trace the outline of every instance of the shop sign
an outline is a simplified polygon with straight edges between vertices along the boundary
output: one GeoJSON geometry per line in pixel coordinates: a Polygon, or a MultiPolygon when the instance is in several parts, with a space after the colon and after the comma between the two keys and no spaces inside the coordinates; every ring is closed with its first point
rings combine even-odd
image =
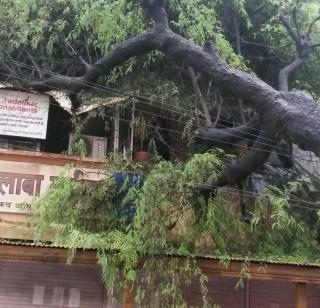
{"type": "Polygon", "coordinates": [[[46,139],[46,135],[49,109],[49,96],[47,95],[31,93],[29,92],[15,91],[4,89],[0,89],[0,135],[15,136],[38,139],[46,139]]]}
{"type": "MultiPolygon", "coordinates": [[[[0,212],[23,213],[32,213],[35,199],[44,194],[53,180],[62,173],[65,167],[59,166],[34,163],[7,161],[0,160],[0,212]]],[[[73,177],[87,181],[97,181],[102,180],[103,177],[98,170],[90,169],[80,169],[74,168],[68,170],[68,174],[73,177]]]]}

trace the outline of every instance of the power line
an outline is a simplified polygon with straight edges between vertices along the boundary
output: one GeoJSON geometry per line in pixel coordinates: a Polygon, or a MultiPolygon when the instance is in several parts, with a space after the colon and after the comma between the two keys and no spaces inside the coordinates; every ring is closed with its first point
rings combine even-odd
{"type": "MultiPolygon", "coordinates": [[[[222,189],[230,191],[236,192],[243,195],[251,195],[255,196],[256,199],[257,195],[257,194],[251,191],[241,189],[229,188],[224,187],[222,188],[218,186],[204,183],[201,183],[201,186],[207,188],[210,190],[214,191],[218,189],[222,189]]],[[[305,204],[313,206],[320,210],[320,204],[319,204],[301,199],[297,197],[289,197],[288,200],[296,202],[300,202],[305,204]]]]}
{"type": "MultiPolygon", "coordinates": [[[[57,74],[51,71],[39,69],[33,65],[29,65],[4,57],[0,57],[1,58],[5,61],[11,63],[22,66],[27,68],[34,69],[41,71],[43,73],[49,74],[53,77],[59,77],[57,74]]],[[[104,89],[109,91],[113,91],[118,95],[124,95],[124,93],[117,89],[95,83],[89,82],[85,81],[87,82],[80,82],[78,83],[87,86],[93,86],[94,89],[104,89]]],[[[151,97],[147,97],[140,94],[138,95],[135,94],[133,95],[129,93],[125,93],[126,96],[133,96],[136,98],[142,99],[152,103],[153,100],[149,98],[151,97]]],[[[224,122],[229,123],[233,125],[235,124],[242,125],[239,123],[237,123],[233,121],[225,120],[224,121],[224,122]]],[[[161,102],[160,104],[166,105],[171,107],[175,107],[170,104],[162,102],[161,102]]],[[[181,107],[179,109],[186,111],[188,113],[191,111],[185,108],[181,107]]],[[[249,127],[250,129],[261,132],[260,131],[259,129],[253,127],[249,127]]],[[[216,120],[216,118],[212,117],[211,120],[216,120]]]]}
{"type": "MultiPolygon", "coordinates": [[[[98,90],[106,90],[103,92],[124,96],[130,96],[130,94],[125,94],[125,95],[118,90],[95,83],[87,82],[81,82],[79,83],[85,86],[89,85],[92,88],[98,90]]],[[[259,138],[266,141],[271,142],[271,144],[265,142],[257,141],[255,143],[263,145],[271,146],[275,149],[284,150],[280,147],[272,143],[277,143],[277,141],[273,139],[267,138],[261,135],[259,138]]],[[[31,65],[27,65],[23,63],[20,63],[16,61],[12,62],[10,58],[9,60],[10,62],[33,69],[39,69],[36,67],[31,65]]],[[[138,101],[138,102],[154,106],[151,101],[147,97],[139,96],[148,101],[149,103],[142,101],[138,101]]],[[[180,112],[169,110],[162,107],[161,108],[171,112],[179,114],[185,117],[187,115],[180,112]]],[[[46,71],[42,70],[42,72],[50,74],[57,77],[55,73],[51,71],[46,71]]],[[[245,135],[252,136],[256,138],[256,135],[248,132],[244,132],[245,135]]],[[[239,138],[247,141],[252,142],[252,140],[244,137],[239,138]]],[[[260,132],[260,130],[252,127],[247,128],[260,132]]],[[[221,126],[226,128],[230,128],[229,126],[218,124],[221,126]]],[[[162,102],[159,104],[164,104],[172,107],[172,105],[166,104],[162,102]]],[[[210,137],[202,137],[209,141],[210,137]]],[[[280,154],[283,156],[291,157],[290,155],[280,154]]],[[[234,136],[232,133],[226,133],[227,135],[234,136]]],[[[212,141],[217,142],[219,140],[214,140],[212,137],[212,141]]],[[[226,122],[234,123],[230,121],[224,120],[226,122]]],[[[306,160],[302,157],[300,157],[301,160],[306,160]]],[[[212,117],[212,121],[217,119],[212,117]]],[[[160,118],[164,116],[158,115],[160,118]]],[[[190,119],[193,117],[189,115],[190,119]]],[[[176,120],[172,118],[173,121],[177,121],[176,120]]],[[[181,120],[180,123],[183,123],[181,120]]],[[[185,110],[187,109],[181,108],[185,110]]],[[[188,122],[184,122],[186,124],[188,122]]],[[[198,138],[202,138],[198,136],[198,138]]],[[[25,80],[27,79],[22,79],[25,80]]],[[[158,107],[160,106],[155,106],[158,107]]]]}
{"type": "MultiPolygon", "coordinates": [[[[219,140],[214,138],[207,137],[197,136],[197,138],[205,140],[209,140],[213,141],[230,145],[235,145],[246,148],[247,150],[247,147],[235,143],[224,141],[219,140]]],[[[101,86],[97,84],[91,83],[89,84],[98,85],[98,86],[99,87],[90,85],[91,88],[100,90],[105,92],[114,94],[113,92],[104,89],[108,87],[101,86]]],[[[170,120],[177,121],[186,124],[187,122],[167,117],[161,115],[143,111],[143,112],[151,114],[155,116],[166,118],[170,120]]],[[[256,141],[257,144],[265,145],[267,146],[271,146],[275,149],[283,150],[282,149],[282,148],[278,146],[272,144],[266,143],[260,141],[256,141]]],[[[256,148],[259,151],[271,153],[272,151],[261,149],[256,148]]],[[[153,105],[144,101],[138,101],[138,102],[153,106],[155,107],[154,103],[153,105]]],[[[265,139],[274,143],[276,141],[274,140],[262,137],[259,138],[261,139],[265,139]]],[[[252,142],[253,140],[242,137],[238,139],[240,139],[252,142]]],[[[33,68],[37,69],[36,67],[28,65],[26,65],[22,63],[22,65],[23,65],[29,68],[33,68]]],[[[311,160],[300,157],[299,159],[310,162],[311,160]]],[[[15,77],[18,79],[28,81],[27,79],[19,77],[15,77]]],[[[47,86],[53,89],[57,89],[60,90],[59,88],[51,86],[47,86]]],[[[285,156],[291,158],[291,155],[282,154],[280,155],[285,156]]],[[[120,95],[124,96],[122,95],[124,94],[118,92],[115,94],[120,95]]],[[[227,135],[234,136],[232,133],[226,133],[227,135]]],[[[183,116],[187,115],[177,112],[175,112],[183,116]]],[[[256,135],[248,133],[245,134],[256,136],[256,135]]],[[[0,74],[2,75],[9,76],[9,75],[1,73],[0,74]]],[[[80,84],[87,85],[87,83],[78,83],[80,84]]],[[[131,108],[127,106],[124,108],[133,109],[131,108]]],[[[180,132],[176,131],[178,133],[182,133],[184,132],[180,132]]],[[[70,92],[76,94],[78,93],[72,92],[70,92]]],[[[172,109],[168,111],[172,112],[172,109]]],[[[12,63],[12,60],[9,61],[12,63]]],[[[251,147],[252,149],[256,149],[254,148],[251,147]]],[[[14,62],[18,63],[17,61],[14,62]]],[[[57,75],[52,75],[55,76],[57,75]]]]}
{"type": "MultiPolygon", "coordinates": [[[[244,190],[240,190],[232,188],[220,187],[212,185],[209,185],[201,184],[202,187],[207,187],[205,188],[209,190],[215,192],[216,192],[218,188],[220,191],[244,197],[252,198],[256,200],[258,195],[254,193],[249,191],[244,190]]],[[[288,198],[287,200],[295,203],[290,203],[290,206],[292,206],[309,210],[316,211],[320,211],[320,208],[318,204],[311,202],[304,201],[293,198],[288,198]],[[299,204],[297,204],[297,202],[305,203],[306,204],[311,206],[306,206],[299,204]]]]}
{"type": "MultiPolygon", "coordinates": [[[[217,139],[201,137],[200,139],[205,140],[218,141],[218,142],[230,145],[241,147],[247,149],[247,147],[243,145],[224,141],[217,140],[217,139]]],[[[185,133],[177,130],[165,128],[160,128],[157,126],[146,124],[146,127],[159,129],[162,130],[166,131],[183,135],[185,133]]],[[[249,149],[253,149],[259,151],[268,153],[272,153],[272,151],[265,150],[257,148],[252,147],[249,149]]],[[[132,121],[127,119],[121,118],[119,118],[119,120],[131,123],[132,121]]],[[[109,118],[117,119],[117,118],[113,116],[109,116],[109,118]]],[[[291,156],[283,154],[283,156],[286,156],[291,158],[291,156]]],[[[305,159],[305,161],[308,161],[309,163],[309,160],[305,159]]],[[[301,158],[301,160],[304,160],[304,159],[301,158]]]]}
{"type": "MultiPolygon", "coordinates": [[[[248,149],[247,146],[235,143],[236,142],[231,142],[219,140],[214,138],[199,136],[197,136],[198,139],[212,141],[224,144],[241,147],[241,148],[248,149]]],[[[185,133],[184,132],[176,130],[165,128],[160,128],[161,130],[170,131],[168,132],[177,133],[182,135],[185,133]]],[[[253,147],[249,148],[252,149],[262,152],[268,153],[272,153],[273,151],[261,149],[253,147]]],[[[280,147],[273,145],[268,144],[261,142],[256,142],[263,145],[271,146],[274,148],[282,149],[280,147]]],[[[151,125],[145,125],[150,128],[155,128],[159,129],[159,128],[159,127],[151,125]]],[[[284,154],[280,154],[283,156],[287,157],[291,159],[292,158],[290,155],[284,154]]],[[[148,113],[158,117],[164,117],[160,115],[153,113],[148,113]]],[[[253,141],[252,140],[242,137],[238,139],[240,139],[249,141],[253,141]]],[[[310,162],[310,160],[308,159],[300,158],[301,160],[310,162]]],[[[19,77],[16,78],[18,79],[28,81],[27,79],[19,77]]],[[[129,120],[121,118],[122,121],[132,122],[129,120]]],[[[51,86],[49,86],[51,88],[60,90],[59,89],[59,88],[51,86]]],[[[126,106],[123,107],[129,109],[133,110],[133,108],[126,106]]],[[[8,75],[6,74],[0,73],[0,75],[8,75]]],[[[109,118],[114,118],[116,117],[109,116],[109,118]]],[[[231,133],[228,135],[233,136],[231,133]]],[[[172,118],[167,118],[170,119],[172,118]]]]}
{"type": "MultiPolygon", "coordinates": [[[[104,89],[108,89],[108,87],[101,86],[95,83],[85,83],[82,82],[78,83],[86,86],[87,84],[91,84],[91,88],[97,89],[100,90],[104,89]]],[[[261,139],[272,142],[273,143],[277,141],[261,136],[260,139],[261,139]]],[[[266,145],[270,145],[274,147],[275,148],[281,149],[282,148],[275,146],[277,145],[268,144],[261,142],[258,141],[257,143],[266,145]]],[[[187,115],[180,112],[169,110],[167,109],[168,111],[179,114],[185,117],[187,115]]],[[[244,132],[245,135],[256,137],[256,135],[248,132],[244,132]]],[[[138,102],[151,105],[151,106],[155,106],[152,104],[150,104],[144,101],[138,101],[138,102]]],[[[241,139],[251,142],[253,140],[242,137],[241,139]]],[[[117,91],[116,94],[119,95],[123,96],[123,93],[119,93],[119,91],[115,89],[112,89],[117,91]]],[[[247,127],[250,129],[255,130],[260,132],[261,131],[255,128],[247,127]]],[[[108,93],[115,94],[115,93],[108,90],[106,91],[103,91],[108,93]]],[[[18,79],[24,80],[28,81],[28,80],[24,78],[18,77],[18,79]]],[[[29,68],[35,68],[34,66],[26,65],[29,68]]],[[[186,120],[185,122],[180,120],[179,122],[182,123],[187,124],[186,120]]],[[[225,133],[228,135],[233,136],[232,133],[225,133]]],[[[220,125],[220,126],[224,126],[226,128],[231,128],[229,127],[224,125],[220,125]]],[[[52,88],[59,89],[57,88],[52,86],[48,86],[52,88]]],[[[173,121],[177,121],[178,120],[172,119],[173,121]]],[[[160,107],[164,110],[166,108],[160,107]]],[[[215,120],[217,119],[211,118],[215,120]]],[[[161,115],[157,115],[160,116],[161,118],[161,115]]],[[[12,62],[11,59],[10,62],[12,62]]],[[[1,74],[4,75],[6,74],[1,74]]],[[[73,93],[76,94],[78,93],[73,93]]]]}
{"type": "MultiPolygon", "coordinates": [[[[173,106],[170,104],[162,102],[157,105],[152,104],[152,100],[146,96],[138,95],[133,95],[129,93],[124,93],[117,89],[101,85],[97,83],[87,82],[79,82],[80,85],[88,86],[96,90],[101,90],[104,92],[112,94],[126,97],[131,96],[145,100],[146,101],[137,100],[137,102],[148,104],[152,106],[159,107],[158,105],[165,105],[178,109],[177,107],[173,106]]],[[[186,111],[186,114],[178,111],[175,111],[171,109],[167,109],[162,106],[160,108],[173,113],[179,114],[185,117],[188,116],[191,118],[194,117],[188,113],[191,111],[182,107],[180,109],[186,111]]],[[[39,70],[40,69],[32,65],[28,65],[14,60],[8,59],[9,62],[24,66],[31,69],[35,69],[39,70]]],[[[44,73],[49,74],[54,77],[60,77],[56,73],[46,70],[40,70],[44,73]]],[[[272,143],[277,143],[277,140],[260,136],[260,138],[266,141],[270,141],[272,143]]],[[[246,127],[254,131],[261,132],[265,131],[252,127],[246,127]]],[[[242,125],[232,121],[224,120],[224,122],[229,123],[233,125],[235,124],[242,125]]],[[[244,132],[245,135],[256,137],[256,135],[248,132],[244,132]]],[[[221,124],[218,125],[227,128],[231,127],[221,124]]],[[[253,141],[244,137],[240,138],[248,141],[253,141]]],[[[211,117],[214,122],[218,118],[211,117]]],[[[276,148],[283,149],[274,145],[269,144],[276,148]]],[[[19,78],[23,80],[30,81],[23,78],[19,78]]],[[[50,87],[60,90],[59,88],[54,87],[50,87]]],[[[1,58],[6,60],[7,58],[3,57],[1,58]]],[[[78,93],[70,92],[76,94],[78,93]]],[[[258,142],[262,144],[264,143],[258,142]]]]}
{"type": "MultiPolygon", "coordinates": [[[[230,142],[218,140],[218,139],[202,137],[197,137],[200,139],[205,140],[209,140],[225,144],[229,145],[238,146],[247,149],[247,146],[230,142]]],[[[172,129],[164,128],[160,128],[160,129],[165,131],[166,131],[183,135],[184,133],[184,132],[172,129]]],[[[265,150],[251,147],[250,149],[255,149],[259,151],[264,152],[271,153],[272,151],[265,150]]],[[[158,130],[159,128],[159,127],[147,124],[146,123],[146,127],[153,128],[157,128],[158,130]]],[[[131,123],[133,121],[122,118],[119,119],[122,121],[129,122],[131,123]]],[[[113,116],[109,116],[109,118],[117,119],[117,118],[113,116]]],[[[132,109],[134,108],[127,107],[127,108],[132,109]]],[[[153,115],[157,116],[159,115],[155,114],[153,115]]],[[[290,157],[289,155],[286,156],[290,157]]],[[[21,79],[20,77],[19,79],[21,79]]]]}
{"type": "MultiPolygon", "coordinates": [[[[223,190],[228,191],[236,192],[240,195],[247,196],[256,196],[255,194],[249,191],[244,190],[240,190],[229,188],[223,188],[223,190]]],[[[298,202],[318,207],[320,211],[319,205],[315,203],[310,202],[303,200],[291,197],[289,200],[294,202],[298,202]]],[[[165,128],[160,128],[157,126],[146,124],[146,126],[150,128],[154,128],[167,131],[174,133],[183,134],[183,132],[176,130],[165,128]]],[[[217,186],[211,185],[202,184],[202,186],[206,186],[209,190],[216,190],[217,188],[222,189],[217,186]]],[[[127,119],[121,118],[119,118],[119,120],[131,123],[132,121],[127,119]]],[[[115,119],[117,118],[113,116],[109,116],[109,118],[115,119]]],[[[207,139],[211,140],[211,138],[201,138],[203,139],[207,139]]],[[[225,143],[235,145],[234,143],[229,143],[225,142],[225,143]]],[[[271,151],[265,151],[263,152],[267,152],[271,153],[271,151]]],[[[20,97],[17,95],[15,95],[16,98],[20,97]]],[[[57,106],[55,104],[49,103],[50,104],[57,106]]],[[[156,114],[152,114],[156,116],[158,115],[156,114]]],[[[300,205],[300,207],[304,207],[302,206],[300,205]]],[[[259,150],[263,151],[260,149],[259,149],[259,150]]],[[[49,108],[44,108],[47,109],[49,108]]],[[[133,108],[128,108],[131,109],[133,108]]]]}
{"type": "MultiPolygon", "coordinates": [[[[152,101],[145,97],[141,97],[141,95],[138,96],[127,93],[128,94],[121,93],[118,89],[114,89],[94,83],[83,82],[79,82],[80,85],[88,86],[89,84],[90,88],[92,88],[96,90],[101,90],[99,91],[106,90],[102,92],[104,92],[125,97],[130,96],[132,96],[136,98],[142,98],[146,100],[138,100],[136,101],[142,103],[156,107],[160,107],[159,105],[165,105],[179,109],[176,107],[162,102],[157,105],[152,104],[152,101]]],[[[189,113],[190,111],[184,108],[179,108],[186,111],[186,113],[181,113],[181,111],[176,111],[171,109],[167,109],[162,106],[161,107],[161,109],[184,116],[184,117],[189,116],[191,119],[192,117],[189,113]]],[[[25,66],[31,69],[37,69],[36,67],[28,65],[24,65],[22,62],[21,65],[25,66]]],[[[21,80],[28,81],[30,81],[25,78],[19,77],[17,76],[16,78],[21,80]]],[[[223,121],[227,123],[238,124],[236,123],[231,121],[225,120],[223,121]]],[[[260,132],[260,130],[256,128],[251,127],[247,127],[250,129],[255,130],[260,132]]],[[[53,86],[47,86],[51,88],[59,90],[62,90],[58,88],[53,86]]],[[[224,126],[226,125],[219,124],[219,126],[230,128],[229,126],[224,126]]],[[[274,142],[274,140],[266,138],[262,138],[270,141],[274,142]]],[[[256,136],[256,135],[246,132],[246,134],[254,136],[256,136]]],[[[8,74],[3,74],[3,73],[0,75],[9,76],[11,76],[8,74]]],[[[70,91],[70,93],[77,94],[77,93],[70,91]]],[[[58,77],[58,75],[54,75],[50,74],[53,76],[58,77]]],[[[213,120],[216,120],[216,118],[212,117],[213,120]]],[[[47,72],[48,74],[48,71],[44,71],[42,72],[47,72]]],[[[13,63],[11,60],[9,61],[13,63]]]]}

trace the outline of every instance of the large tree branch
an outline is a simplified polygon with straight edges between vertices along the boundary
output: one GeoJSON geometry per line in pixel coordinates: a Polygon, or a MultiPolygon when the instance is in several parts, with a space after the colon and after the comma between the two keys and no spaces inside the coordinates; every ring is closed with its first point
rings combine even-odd
{"type": "Polygon", "coordinates": [[[116,67],[132,57],[149,52],[156,49],[159,45],[159,40],[161,39],[161,35],[154,30],[132,38],[120,44],[101,59],[89,67],[88,68],[83,76],[75,77],[60,75],[53,75],[50,77],[43,80],[27,83],[27,86],[40,91],[46,91],[52,88],[59,88],[72,91],[77,91],[88,87],[92,83],[98,80],[103,75],[107,75],[116,67]]]}
{"type": "Polygon", "coordinates": [[[65,89],[78,90],[86,87],[87,83],[94,82],[101,76],[109,74],[112,69],[132,57],[147,53],[153,50],[159,50],[171,56],[202,73],[210,76],[217,86],[228,91],[245,100],[247,104],[256,109],[264,123],[273,123],[275,131],[283,134],[295,143],[307,150],[312,150],[315,154],[320,155],[320,108],[311,100],[304,95],[294,95],[295,99],[276,90],[254,75],[231,68],[221,59],[211,44],[207,44],[205,49],[172,32],[169,28],[164,8],[155,0],[149,0],[146,5],[156,25],[152,31],[130,39],[119,45],[91,67],[82,77],[52,76],[46,80],[32,85],[39,87],[57,86],[65,89]]]}
{"type": "MultiPolygon", "coordinates": [[[[284,110],[283,116],[279,115],[277,126],[278,126],[279,134],[297,144],[301,149],[314,152],[318,156],[320,156],[320,139],[318,134],[320,134],[320,108],[313,100],[311,94],[301,91],[293,91],[282,94],[288,105],[280,108],[284,110]]],[[[279,108],[278,113],[282,112],[279,108]]]]}
{"type": "Polygon", "coordinates": [[[263,140],[267,138],[273,138],[274,136],[270,131],[266,131],[264,126],[264,131],[260,134],[256,141],[250,150],[242,156],[236,160],[234,160],[228,165],[224,169],[220,174],[217,179],[210,182],[198,184],[196,189],[200,190],[200,193],[206,195],[213,189],[224,186],[230,184],[232,185],[237,184],[239,185],[246,177],[263,165],[267,160],[269,156],[272,149],[272,145],[265,144],[263,140]]]}
{"type": "Polygon", "coordinates": [[[295,43],[295,44],[299,50],[300,47],[300,38],[298,32],[298,30],[293,28],[289,20],[288,16],[280,15],[280,20],[288,32],[290,36],[295,43]]]}
{"type": "Polygon", "coordinates": [[[254,116],[253,119],[246,124],[235,127],[221,129],[217,128],[201,128],[195,133],[202,139],[208,140],[212,145],[217,144],[232,144],[241,140],[245,139],[249,141],[254,141],[259,134],[259,130],[260,126],[259,116],[254,116]]]}
{"type": "Polygon", "coordinates": [[[292,73],[301,67],[302,67],[306,60],[307,59],[298,57],[291,63],[282,69],[280,70],[279,77],[279,81],[278,79],[279,85],[279,90],[281,91],[285,91],[285,92],[289,91],[289,78],[292,73]]]}
{"type": "MultiPolygon", "coordinates": [[[[309,112],[317,113],[317,111],[312,108],[313,103],[312,101],[312,97],[308,96],[303,93],[294,93],[292,92],[288,93],[289,87],[288,82],[290,75],[303,66],[310,55],[311,51],[316,50],[316,45],[314,45],[310,37],[311,32],[314,25],[319,20],[318,16],[310,25],[306,35],[300,35],[297,24],[296,17],[296,10],[294,10],[293,14],[296,30],[293,28],[287,19],[281,19],[284,25],[288,31],[296,45],[297,51],[297,56],[295,60],[280,71],[279,76],[279,89],[287,93],[284,93],[288,101],[293,102],[297,105],[301,101],[309,100],[310,102],[309,107],[312,109],[308,111],[301,108],[301,114],[300,118],[306,118],[300,122],[306,123],[308,120],[309,112]]],[[[299,125],[299,119],[297,118],[290,129],[290,132],[285,133],[290,141],[296,140],[300,140],[299,146],[303,149],[310,149],[309,145],[313,142],[319,143],[316,141],[303,139],[304,129],[313,131],[319,129],[318,123],[320,119],[313,118],[308,127],[303,127],[299,125]],[[316,125],[317,127],[309,127],[316,125]]],[[[319,148],[314,150],[317,155],[319,155],[319,148]]],[[[304,153],[307,155],[308,151],[304,153]]]]}
{"type": "Polygon", "coordinates": [[[296,9],[294,9],[293,14],[293,18],[295,26],[294,28],[289,20],[288,16],[280,16],[280,20],[288,32],[295,44],[297,49],[297,56],[295,60],[280,71],[279,76],[279,89],[282,91],[289,91],[288,81],[291,74],[303,66],[303,65],[309,57],[311,52],[315,45],[314,46],[310,37],[310,34],[314,25],[320,18],[317,18],[310,24],[309,29],[306,35],[300,35],[296,19],[296,9]]]}
{"type": "MultiPolygon", "coordinates": [[[[212,45],[208,44],[203,48],[174,33],[165,26],[162,26],[163,20],[160,25],[155,26],[154,30],[132,38],[118,45],[100,60],[92,65],[90,69],[82,76],[74,77],[58,75],[54,75],[44,80],[28,83],[28,86],[38,90],[47,90],[51,87],[57,87],[69,90],[82,89],[87,87],[89,83],[95,82],[99,77],[109,74],[111,70],[125,61],[135,56],[147,53],[153,50],[159,50],[178,59],[183,61],[197,70],[206,74],[212,75],[214,81],[216,81],[222,88],[231,89],[233,93],[238,93],[246,99],[252,102],[255,107],[262,110],[266,108],[264,101],[266,101],[265,94],[268,93],[273,95],[277,93],[273,88],[254,76],[241,71],[232,69],[222,61],[212,45]],[[258,104],[254,103],[261,100],[258,104]]],[[[157,16],[162,14],[154,14],[157,16]]]]}
{"type": "Polygon", "coordinates": [[[265,138],[271,139],[275,136],[267,131],[268,127],[264,127],[264,129],[261,133],[257,139],[253,144],[251,149],[246,153],[238,159],[233,161],[230,165],[226,167],[219,177],[216,182],[212,183],[217,186],[224,186],[228,184],[236,184],[243,180],[250,174],[257,169],[263,165],[268,158],[273,147],[272,145],[264,142],[265,138]]]}
{"type": "Polygon", "coordinates": [[[289,86],[288,83],[290,75],[304,64],[306,60],[306,57],[301,57],[302,52],[301,37],[298,28],[296,18],[296,9],[294,9],[293,16],[294,21],[295,25],[295,29],[290,22],[288,17],[286,16],[281,15],[280,20],[286,29],[290,36],[294,42],[298,53],[298,55],[294,61],[285,67],[281,69],[279,75],[278,80],[279,90],[287,92],[289,90],[289,86]]]}
{"type": "Polygon", "coordinates": [[[279,132],[285,133],[289,139],[306,149],[313,151],[318,155],[320,154],[320,108],[308,97],[296,93],[290,96],[285,95],[277,91],[256,77],[244,72],[230,68],[226,63],[222,61],[216,53],[212,57],[212,52],[207,53],[200,47],[175,34],[170,34],[161,50],[179,59],[183,59],[187,64],[191,65],[201,72],[210,75],[216,83],[222,88],[227,90],[244,99],[253,107],[257,110],[261,118],[267,122],[274,123],[279,132]],[[292,99],[294,95],[296,99],[292,99]]]}
{"type": "Polygon", "coordinates": [[[312,31],[313,26],[319,21],[320,21],[320,16],[319,16],[315,18],[311,23],[308,30],[307,36],[309,37],[312,31]]]}
{"type": "Polygon", "coordinates": [[[146,10],[155,23],[153,30],[129,39],[122,43],[121,43],[95,63],[90,66],[86,65],[86,71],[84,75],[79,77],[71,77],[58,75],[54,75],[44,80],[29,83],[26,85],[37,90],[44,91],[55,87],[76,92],[87,87],[92,83],[96,82],[102,75],[108,75],[113,69],[132,57],[151,52],[153,50],[159,49],[163,39],[162,35],[170,31],[166,12],[164,8],[161,0],[143,0],[142,5],[146,10]]]}

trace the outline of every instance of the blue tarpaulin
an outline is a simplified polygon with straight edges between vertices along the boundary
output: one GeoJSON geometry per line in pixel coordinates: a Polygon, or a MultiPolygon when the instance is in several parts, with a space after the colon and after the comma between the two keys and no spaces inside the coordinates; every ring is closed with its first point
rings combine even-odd
{"type": "Polygon", "coordinates": [[[145,176],[141,173],[133,172],[115,172],[114,177],[117,187],[116,191],[115,204],[119,206],[119,216],[124,216],[130,221],[132,221],[134,217],[136,211],[135,206],[131,203],[126,203],[123,207],[122,204],[124,199],[129,190],[134,187],[140,190],[143,185],[144,180],[145,176]]]}

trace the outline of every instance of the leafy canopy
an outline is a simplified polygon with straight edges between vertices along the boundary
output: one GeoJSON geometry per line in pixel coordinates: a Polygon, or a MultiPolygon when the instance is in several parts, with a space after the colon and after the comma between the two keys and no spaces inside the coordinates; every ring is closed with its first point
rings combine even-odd
{"type": "MultiPolygon", "coordinates": [[[[103,277],[109,294],[115,298],[123,294],[127,282],[133,283],[136,287],[137,301],[147,303],[150,299],[146,294],[159,293],[164,306],[177,305],[186,305],[182,290],[197,279],[203,296],[203,305],[211,305],[207,292],[207,278],[196,264],[194,257],[205,255],[220,256],[224,261],[231,257],[240,257],[246,259],[279,260],[306,262],[318,262],[320,247],[317,237],[317,230],[305,221],[305,212],[293,206],[291,200],[292,192],[296,191],[299,184],[292,184],[283,190],[273,187],[268,188],[264,196],[251,206],[251,224],[245,223],[241,218],[236,200],[237,192],[229,189],[216,191],[216,195],[206,200],[201,196],[195,197],[195,186],[209,177],[217,177],[223,167],[222,152],[210,152],[194,155],[188,162],[175,164],[167,161],[161,161],[154,166],[141,189],[134,187],[128,190],[126,180],[120,188],[116,186],[112,170],[119,172],[120,163],[107,165],[105,179],[97,186],[77,181],[63,174],[53,183],[47,194],[36,203],[37,234],[54,233],[54,244],[70,248],[72,257],[78,248],[97,249],[98,261],[103,269],[103,277]],[[134,217],[129,217],[126,210],[133,207],[135,211],[134,217]],[[127,191],[120,199],[115,196],[127,191]],[[145,272],[141,276],[141,268],[145,272]]],[[[319,224],[318,212],[314,212],[315,225],[319,224]]]]}
{"type": "MultiPolygon", "coordinates": [[[[216,255],[226,259],[231,256],[316,262],[319,254],[319,220],[316,208],[306,209],[292,202],[292,195],[297,194],[297,185],[269,188],[263,198],[255,204],[251,195],[246,196],[251,203],[251,225],[244,223],[239,214],[238,191],[212,188],[213,194],[208,200],[194,195],[195,185],[217,175],[223,166],[224,155],[216,152],[195,155],[186,163],[159,162],[149,174],[141,190],[131,189],[121,203],[115,203],[117,188],[112,174],[113,164],[106,165],[106,179],[95,187],[70,179],[65,173],[51,187],[47,195],[37,202],[37,235],[54,232],[54,243],[69,247],[73,253],[79,247],[97,249],[99,262],[103,269],[105,282],[110,293],[117,297],[116,290],[123,290],[125,281],[130,281],[141,287],[136,293],[142,302],[148,300],[143,288],[147,281],[149,286],[160,293],[164,305],[184,305],[182,281],[189,285],[194,277],[198,277],[205,305],[210,305],[206,288],[207,279],[196,265],[193,256],[205,254],[216,255]],[[133,220],[129,220],[125,213],[128,206],[135,208],[136,214],[133,220]],[[142,277],[139,270],[139,262],[142,258],[146,275],[142,277]],[[184,255],[186,259],[168,258],[172,255],[184,255]],[[183,279],[177,279],[177,271],[183,279]]],[[[127,0],[112,1],[98,0],[0,0],[0,56],[31,64],[28,54],[38,61],[43,69],[75,76],[80,75],[83,70],[75,53],[79,53],[88,62],[94,62],[119,43],[151,27],[150,21],[146,18],[137,1],[127,0]]],[[[315,19],[319,11],[319,1],[249,0],[206,1],[196,0],[173,0],[168,3],[171,24],[174,30],[200,45],[207,40],[214,40],[219,53],[232,67],[249,70],[276,87],[279,70],[294,59],[296,51],[291,39],[279,21],[279,14],[285,13],[292,17],[294,7],[297,12],[297,24],[302,32],[306,32],[311,21],[315,19]],[[241,56],[237,47],[236,26],[240,32],[241,56]]],[[[113,85],[119,89],[145,95],[155,101],[168,103],[180,108],[193,108],[194,96],[184,65],[156,52],[132,59],[115,70],[101,84],[113,85]]],[[[318,56],[315,52],[307,63],[305,69],[295,76],[291,85],[313,92],[316,97],[320,95],[317,74],[320,68],[318,56]]],[[[315,43],[320,43],[320,23],[316,23],[311,36],[315,43]]],[[[20,67],[25,73],[25,78],[33,78],[31,69],[20,67]]],[[[233,114],[228,108],[223,114],[233,114]]]]}

